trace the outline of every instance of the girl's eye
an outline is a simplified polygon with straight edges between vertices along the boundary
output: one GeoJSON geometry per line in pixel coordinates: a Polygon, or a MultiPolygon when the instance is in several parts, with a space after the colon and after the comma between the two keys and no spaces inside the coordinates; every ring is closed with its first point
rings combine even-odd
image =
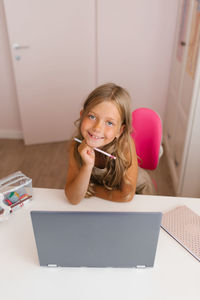
{"type": "Polygon", "coordinates": [[[90,114],[88,117],[92,120],[95,120],[95,116],[90,114]]]}
{"type": "Polygon", "coordinates": [[[114,125],[111,121],[107,121],[107,125],[109,126],[113,126],[114,125]]]}

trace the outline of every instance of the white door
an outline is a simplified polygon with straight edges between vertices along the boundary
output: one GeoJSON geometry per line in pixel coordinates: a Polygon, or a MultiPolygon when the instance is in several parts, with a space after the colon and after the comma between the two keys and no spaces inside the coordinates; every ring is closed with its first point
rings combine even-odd
{"type": "Polygon", "coordinates": [[[184,172],[186,153],[187,152],[186,137],[190,120],[189,119],[191,112],[194,83],[197,55],[197,50],[199,43],[200,30],[199,19],[199,4],[197,0],[182,0],[180,3],[175,45],[174,50],[171,75],[169,88],[165,127],[166,133],[166,145],[168,149],[170,164],[174,181],[174,185],[177,193],[179,192],[180,186],[184,172]]]}
{"type": "Polygon", "coordinates": [[[40,143],[66,140],[70,138],[75,128],[73,122],[78,118],[82,103],[87,95],[95,86],[95,13],[95,0],[19,0],[15,1],[11,0],[4,0],[5,11],[7,22],[14,73],[24,139],[26,144],[40,143]]]}
{"type": "Polygon", "coordinates": [[[180,176],[183,165],[184,144],[185,144],[187,128],[188,128],[188,118],[189,118],[192,101],[193,88],[194,84],[194,70],[192,73],[190,66],[191,62],[190,56],[192,52],[195,52],[191,48],[193,41],[191,40],[193,27],[192,25],[195,18],[194,12],[197,10],[197,0],[188,1],[184,0],[183,3],[183,8],[188,3],[188,13],[186,25],[185,24],[186,29],[185,40],[179,40],[179,44],[180,45],[176,46],[184,48],[183,53],[183,57],[181,62],[176,55],[176,68],[181,69],[180,76],[177,80],[179,83],[179,89],[177,89],[178,94],[177,108],[176,110],[177,112],[174,131],[174,148],[173,153],[177,171],[177,175],[180,176]],[[184,43],[182,47],[180,43],[184,43]]]}

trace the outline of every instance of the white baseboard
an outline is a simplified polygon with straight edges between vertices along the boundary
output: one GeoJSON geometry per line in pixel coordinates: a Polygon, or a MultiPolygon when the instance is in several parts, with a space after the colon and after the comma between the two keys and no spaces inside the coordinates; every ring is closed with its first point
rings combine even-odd
{"type": "Polygon", "coordinates": [[[23,137],[22,132],[18,130],[0,129],[0,138],[3,139],[23,139],[23,137]]]}

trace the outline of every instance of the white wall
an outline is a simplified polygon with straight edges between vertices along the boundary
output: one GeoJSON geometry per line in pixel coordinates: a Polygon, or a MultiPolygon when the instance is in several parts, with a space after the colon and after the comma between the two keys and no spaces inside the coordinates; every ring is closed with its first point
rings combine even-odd
{"type": "Polygon", "coordinates": [[[21,127],[18,107],[13,75],[12,67],[11,62],[10,51],[8,43],[8,36],[7,34],[5,18],[3,4],[3,0],[0,0],[0,138],[18,138],[22,137],[21,127]]]}
{"type": "MultiPolygon", "coordinates": [[[[120,0],[97,0],[97,7],[99,16],[97,22],[99,34],[97,38],[97,83],[100,84],[104,82],[111,81],[118,83],[128,89],[133,99],[133,107],[146,106],[151,107],[157,111],[163,120],[166,102],[171,58],[174,37],[177,9],[179,0],[128,0],[124,1],[120,0]],[[133,38],[132,43],[126,33],[126,26],[131,25],[133,38]],[[126,14],[126,23],[120,21],[120,14],[126,14]],[[121,9],[116,13],[117,6],[121,9]],[[132,6],[131,10],[128,8],[132,6]],[[129,79],[123,79],[128,77],[129,79]]],[[[1,113],[0,122],[0,137],[18,137],[22,136],[19,112],[17,104],[17,99],[14,82],[10,56],[10,52],[5,22],[3,6],[3,0],[0,0],[0,50],[1,54],[0,59],[0,109],[1,113]]]]}
{"type": "Polygon", "coordinates": [[[97,31],[99,32],[98,41],[98,82],[113,81],[127,88],[132,98],[132,108],[145,107],[149,107],[156,110],[163,120],[165,108],[167,93],[175,31],[179,0],[128,0],[124,1],[120,0],[102,0],[98,2],[98,18],[97,31]]]}

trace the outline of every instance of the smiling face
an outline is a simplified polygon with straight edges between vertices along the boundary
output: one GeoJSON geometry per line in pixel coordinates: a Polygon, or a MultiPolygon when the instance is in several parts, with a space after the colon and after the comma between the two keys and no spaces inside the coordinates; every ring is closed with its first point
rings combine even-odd
{"type": "Polygon", "coordinates": [[[89,146],[94,147],[102,147],[112,142],[115,137],[119,137],[123,131],[123,127],[121,124],[121,117],[119,112],[116,106],[113,102],[109,101],[104,101],[91,108],[83,117],[81,124],[81,133],[84,138],[89,146]]]}

